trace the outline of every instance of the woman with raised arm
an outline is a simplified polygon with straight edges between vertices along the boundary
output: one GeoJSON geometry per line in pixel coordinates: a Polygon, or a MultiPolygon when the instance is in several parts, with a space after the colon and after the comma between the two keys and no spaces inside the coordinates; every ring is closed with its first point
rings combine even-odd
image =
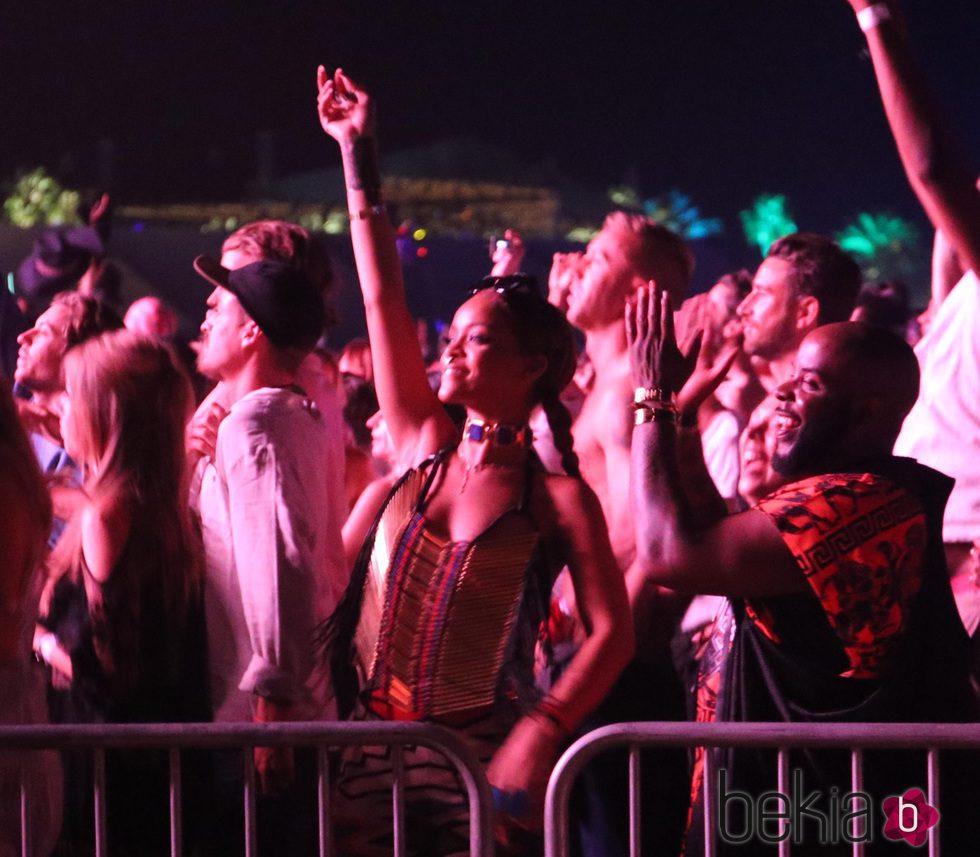
{"type": "MultiPolygon", "coordinates": [[[[459,308],[448,331],[438,396],[431,391],[406,299],[392,228],[382,203],[370,98],[339,70],[330,78],[321,66],[318,72],[318,109],[323,129],[341,145],[351,216],[351,234],[366,311],[379,401],[396,449],[415,465],[395,486],[368,534],[343,603],[327,625],[334,679],[342,709],[357,719],[399,719],[432,722],[456,728],[483,760],[497,801],[499,853],[520,853],[530,830],[539,829],[546,781],[565,739],[599,702],[633,653],[633,633],[623,580],[613,559],[598,499],[578,476],[567,414],[558,397],[575,370],[574,342],[565,318],[522,277],[490,278],[459,308]],[[567,563],[589,637],[548,696],[534,690],[534,650],[555,575],[567,563]],[[530,450],[529,412],[539,402],[547,413],[568,475],[547,475],[530,450]],[[439,402],[463,405],[468,416],[461,436],[439,402]]],[[[418,809],[408,825],[411,853],[451,854],[468,850],[466,799],[442,757],[419,750],[406,760],[406,804],[418,809]]],[[[338,828],[344,854],[391,853],[391,830],[379,822],[390,810],[390,767],[375,749],[347,754],[338,789],[338,828]]]]}

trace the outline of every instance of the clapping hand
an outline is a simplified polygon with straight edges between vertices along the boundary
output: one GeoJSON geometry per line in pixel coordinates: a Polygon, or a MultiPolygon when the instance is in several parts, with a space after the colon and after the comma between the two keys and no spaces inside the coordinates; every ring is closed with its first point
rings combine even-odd
{"type": "Polygon", "coordinates": [[[651,282],[648,286],[640,286],[633,300],[626,304],[626,329],[632,376],[635,386],[662,390],[665,395],[677,394],[695,370],[703,333],[699,331],[694,337],[686,355],[678,348],[674,331],[673,312],[669,294],[651,282]]]}

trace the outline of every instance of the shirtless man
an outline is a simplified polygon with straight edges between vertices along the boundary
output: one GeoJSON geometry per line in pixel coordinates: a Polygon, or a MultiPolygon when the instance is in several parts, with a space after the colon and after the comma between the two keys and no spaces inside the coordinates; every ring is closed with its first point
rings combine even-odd
{"type": "Polygon", "coordinates": [[[601,499],[615,556],[624,572],[631,566],[635,555],[635,541],[629,509],[629,461],[633,414],[629,406],[632,390],[623,315],[625,303],[639,287],[652,280],[669,293],[676,309],[686,294],[694,262],[691,252],[676,234],[640,215],[615,212],[607,217],[602,229],[589,244],[584,254],[556,254],[549,282],[549,298],[557,305],[567,304],[567,319],[586,335],[586,350],[595,372],[595,381],[574,425],[575,446],[584,478],[601,499]]]}
{"type": "MultiPolygon", "coordinates": [[[[596,376],[572,429],[582,474],[601,502],[616,560],[625,575],[636,557],[634,528],[629,506],[629,469],[633,414],[630,404],[633,393],[623,315],[625,305],[639,287],[653,281],[670,294],[674,307],[679,307],[687,290],[694,258],[679,236],[640,215],[617,212],[610,214],[584,254],[556,255],[549,282],[549,301],[566,310],[568,320],[586,335],[586,350],[596,376]]],[[[683,719],[684,711],[681,688],[669,657],[668,642],[684,603],[673,597],[664,598],[650,587],[639,586],[630,595],[637,636],[637,659],[627,668],[591,722],[591,727],[619,721],[683,719]]],[[[623,776],[625,753],[605,753],[583,771],[582,805],[575,810],[583,820],[583,853],[590,855],[625,853],[627,844],[620,839],[628,799],[623,776]]],[[[684,755],[668,749],[644,755],[644,770],[657,772],[645,778],[642,805],[645,816],[656,820],[644,829],[644,853],[676,853],[683,823],[686,762],[684,755]]],[[[571,613],[571,598],[565,596],[563,606],[571,613]]]]}

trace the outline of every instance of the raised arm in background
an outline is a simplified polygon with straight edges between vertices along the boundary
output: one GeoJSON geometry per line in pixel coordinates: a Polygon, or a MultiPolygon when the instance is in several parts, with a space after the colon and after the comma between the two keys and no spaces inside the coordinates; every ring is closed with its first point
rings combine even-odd
{"type": "Polygon", "coordinates": [[[903,165],[912,187],[935,228],[942,231],[949,240],[964,269],[980,270],[980,196],[974,183],[975,177],[957,146],[922,70],[911,50],[899,0],[846,0],[858,16],[859,23],[866,36],[887,118],[903,165]]]}

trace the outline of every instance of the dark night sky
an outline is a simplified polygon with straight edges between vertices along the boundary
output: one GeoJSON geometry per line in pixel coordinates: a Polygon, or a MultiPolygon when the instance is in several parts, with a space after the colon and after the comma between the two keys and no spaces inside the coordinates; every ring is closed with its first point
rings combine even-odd
{"type": "MultiPolygon", "coordinates": [[[[411,3],[239,2],[7,4],[0,28],[0,178],[9,178],[17,168],[43,164],[79,186],[97,182],[97,141],[110,136],[115,142],[115,194],[120,202],[235,198],[254,173],[254,139],[259,130],[273,131],[280,173],[337,163],[335,148],[324,141],[314,116],[315,64],[340,65],[372,89],[380,106],[382,143],[389,149],[464,133],[483,137],[535,163],[551,157],[565,174],[602,188],[633,175],[647,195],[678,187],[690,193],[704,214],[730,218],[760,191],[787,192],[800,226],[828,231],[841,227],[859,210],[890,210],[908,217],[919,216],[893,151],[857,26],[845,0],[649,0],[645,2],[417,2],[411,3]]],[[[977,58],[980,6],[976,0],[906,0],[914,41],[975,168],[980,168],[980,63],[977,58]]]]}

